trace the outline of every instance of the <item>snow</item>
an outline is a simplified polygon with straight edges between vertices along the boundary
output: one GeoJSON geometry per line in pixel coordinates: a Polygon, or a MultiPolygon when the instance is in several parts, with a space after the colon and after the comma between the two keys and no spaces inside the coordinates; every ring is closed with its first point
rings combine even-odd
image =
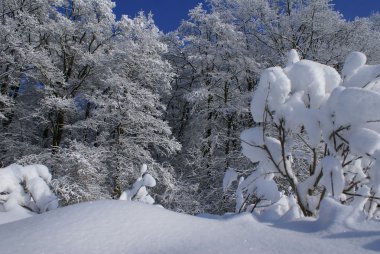
{"type": "Polygon", "coordinates": [[[143,164],[140,169],[140,174],[142,175],[146,173],[147,171],[147,165],[145,164],[143,164]]]}
{"type": "Polygon", "coordinates": [[[282,221],[275,223],[262,223],[251,214],[242,214],[233,216],[202,218],[176,213],[160,208],[135,202],[109,201],[100,201],[79,204],[58,209],[17,222],[0,225],[0,243],[2,254],[35,253],[87,253],[98,254],[109,253],[113,254],[122,253],[146,254],[153,253],[158,254],[185,253],[237,253],[241,254],[250,253],[282,253],[286,254],[303,253],[340,253],[344,254],[359,253],[375,253],[380,250],[380,244],[377,222],[363,221],[347,219],[352,211],[332,200],[328,199],[322,203],[321,212],[325,215],[320,219],[307,219],[294,221],[282,221]]]}
{"type": "Polygon", "coordinates": [[[334,94],[329,99],[328,105],[331,111],[335,116],[335,126],[345,126],[350,125],[355,127],[364,125],[370,122],[380,122],[380,111],[374,109],[380,108],[380,93],[375,92],[358,88],[347,88],[345,89],[334,90],[334,94]]]}
{"type": "Polygon", "coordinates": [[[156,182],[154,178],[149,174],[145,174],[143,178],[143,184],[148,187],[154,187],[156,184],[156,182]]]}
{"type": "Polygon", "coordinates": [[[16,205],[12,205],[12,208],[9,208],[5,211],[1,209],[1,205],[0,208],[0,225],[3,224],[11,222],[16,221],[30,217],[34,215],[35,214],[26,209],[22,207],[16,205]]]}
{"type": "Polygon", "coordinates": [[[223,180],[223,191],[226,192],[226,191],[232,183],[233,181],[237,180],[237,176],[238,176],[235,170],[231,168],[229,168],[225,173],[223,180]]]}
{"type": "Polygon", "coordinates": [[[238,181],[238,186],[236,190],[236,199],[235,212],[238,213],[241,211],[244,205],[245,200],[243,191],[242,186],[242,184],[245,179],[243,176],[241,176],[238,181]]]}
{"type": "Polygon", "coordinates": [[[369,129],[365,128],[358,128],[350,131],[350,135],[348,136],[348,140],[352,152],[358,155],[363,155],[368,154],[372,155],[375,151],[380,149],[380,135],[379,133],[369,129]]]}
{"type": "Polygon", "coordinates": [[[0,168],[0,212],[9,212],[15,209],[20,210],[23,206],[35,212],[39,213],[54,209],[58,207],[58,201],[55,195],[51,191],[48,185],[51,179],[51,175],[47,167],[43,165],[29,165],[24,167],[16,164],[13,164],[4,168],[0,168]]]}
{"type": "Polygon", "coordinates": [[[154,204],[155,200],[150,196],[146,187],[152,187],[156,186],[156,180],[148,173],[147,172],[147,165],[143,164],[140,169],[140,175],[136,181],[133,185],[131,189],[128,189],[122,192],[121,197],[120,195],[119,200],[132,201],[132,200],[137,201],[148,204],[154,204]]]}
{"type": "Polygon", "coordinates": [[[304,101],[312,108],[318,108],[328,97],[332,90],[340,85],[341,81],[340,75],[336,70],[331,67],[307,60],[302,60],[297,62],[290,66],[286,67],[284,71],[288,77],[291,81],[292,91],[293,93],[301,91],[305,92],[304,93],[304,101]]]}
{"type": "Polygon", "coordinates": [[[316,109],[309,109],[305,108],[301,114],[299,116],[303,121],[303,125],[305,129],[308,134],[308,141],[309,146],[313,148],[317,147],[320,143],[321,139],[321,131],[319,123],[319,119],[320,111],[316,109]]]}
{"type": "Polygon", "coordinates": [[[328,193],[338,200],[339,200],[342,194],[344,187],[345,181],[343,173],[343,170],[339,161],[334,157],[330,156],[325,156],[327,157],[324,157],[321,163],[322,163],[322,168],[323,176],[322,174],[321,184],[324,185],[328,193]]]}
{"type": "Polygon", "coordinates": [[[255,193],[257,197],[267,201],[270,201],[274,203],[278,201],[281,197],[280,193],[278,192],[278,188],[276,184],[273,179],[274,175],[266,173],[261,167],[259,167],[248,176],[245,180],[241,182],[239,186],[242,190],[246,191],[246,195],[251,195],[255,193]]]}
{"type": "Polygon", "coordinates": [[[346,58],[342,71],[343,77],[346,82],[346,78],[352,76],[355,72],[366,64],[367,58],[364,53],[358,52],[351,52],[346,58]]]}
{"type": "Polygon", "coordinates": [[[253,190],[256,190],[256,194],[259,198],[270,201],[274,203],[278,201],[279,200],[281,196],[279,192],[278,193],[278,189],[277,185],[273,179],[273,174],[269,179],[262,177],[258,178],[255,183],[255,187],[252,191],[253,193],[253,190]]]}
{"type": "Polygon", "coordinates": [[[363,53],[359,52],[352,52],[347,56],[342,72],[344,81],[343,85],[346,87],[374,88],[375,84],[371,85],[371,81],[379,77],[380,73],[380,65],[366,65],[367,58],[363,53]]]}
{"type": "Polygon", "coordinates": [[[280,199],[274,204],[267,207],[261,208],[254,212],[255,216],[257,217],[259,221],[269,223],[274,222],[279,223],[290,222],[302,217],[299,209],[295,199],[293,196],[288,197],[283,194],[280,199]]]}
{"type": "Polygon", "coordinates": [[[284,104],[287,97],[290,92],[291,86],[290,81],[283,71],[280,67],[272,67],[264,71],[260,78],[260,82],[251,102],[251,111],[255,122],[265,122],[264,116],[265,108],[268,104],[269,110],[274,111],[278,109],[282,104],[284,104]]]}
{"type": "Polygon", "coordinates": [[[372,190],[376,196],[380,196],[380,150],[377,150],[374,155],[375,159],[376,157],[375,164],[373,167],[373,170],[370,171],[370,180],[373,186],[372,190]]]}
{"type": "Polygon", "coordinates": [[[42,178],[46,183],[50,183],[52,177],[50,173],[48,168],[46,166],[42,165],[34,164],[36,165],[27,165],[22,168],[21,169],[23,177],[27,180],[26,181],[30,180],[34,178],[42,178]]]}
{"type": "Polygon", "coordinates": [[[287,58],[287,66],[289,66],[295,63],[300,61],[300,58],[297,51],[294,49],[293,49],[289,51],[287,58]]]}
{"type": "Polygon", "coordinates": [[[253,128],[249,129],[246,130],[241,133],[242,147],[242,153],[249,158],[252,162],[256,162],[260,160],[265,157],[265,152],[261,149],[257,146],[259,146],[264,144],[263,135],[262,131],[263,132],[262,128],[258,127],[257,128],[253,128]]]}
{"type": "Polygon", "coordinates": [[[263,128],[261,127],[254,127],[256,128],[251,128],[243,131],[241,135],[241,139],[253,146],[260,146],[264,145],[263,134],[263,128]]]}
{"type": "Polygon", "coordinates": [[[58,207],[58,201],[54,194],[52,193],[50,189],[46,184],[43,179],[39,177],[35,177],[28,181],[27,182],[26,186],[30,193],[35,203],[35,207],[33,210],[37,212],[44,212],[55,209],[58,207]]]}

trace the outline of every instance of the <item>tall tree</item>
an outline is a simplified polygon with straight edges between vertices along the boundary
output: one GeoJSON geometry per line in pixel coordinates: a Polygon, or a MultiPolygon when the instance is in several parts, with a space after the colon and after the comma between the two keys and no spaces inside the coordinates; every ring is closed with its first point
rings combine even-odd
{"type": "Polygon", "coordinates": [[[225,13],[224,16],[237,26],[246,36],[251,49],[262,59],[262,63],[268,66],[283,64],[286,60],[287,52],[292,49],[296,49],[302,57],[340,68],[342,67],[346,55],[353,50],[367,52],[372,55],[375,62],[379,56],[372,50],[379,47],[372,38],[378,38],[379,34],[372,29],[369,20],[364,18],[351,21],[346,21],[340,13],[334,10],[334,6],[331,0],[277,0],[273,1],[263,0],[210,0],[212,7],[217,11],[225,13]]]}
{"type": "MultiPolygon", "coordinates": [[[[240,155],[240,143],[238,137],[238,133],[244,126],[249,125],[250,119],[247,108],[248,102],[248,92],[253,89],[254,82],[253,75],[258,68],[256,63],[249,55],[243,34],[235,29],[235,25],[226,23],[217,12],[209,13],[200,5],[190,11],[190,19],[182,23],[178,31],[178,36],[182,42],[179,52],[173,52],[168,56],[177,72],[174,87],[173,97],[169,99],[167,117],[173,125],[175,134],[183,145],[182,154],[176,164],[182,179],[194,188],[191,188],[193,197],[199,204],[192,212],[203,211],[222,211],[225,205],[219,202],[222,193],[220,184],[225,170],[230,167],[248,168],[243,164],[249,165],[240,155]]],[[[171,35],[172,41],[176,40],[175,35],[171,35]]]]}

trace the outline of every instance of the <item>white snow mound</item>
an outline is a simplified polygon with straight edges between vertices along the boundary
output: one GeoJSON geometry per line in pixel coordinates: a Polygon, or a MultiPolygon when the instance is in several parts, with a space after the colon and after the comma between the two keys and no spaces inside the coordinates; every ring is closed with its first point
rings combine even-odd
{"type": "Polygon", "coordinates": [[[276,228],[256,221],[251,214],[243,214],[229,217],[229,219],[207,219],[177,213],[149,205],[134,202],[112,201],[98,201],[71,206],[55,210],[26,219],[11,223],[0,225],[0,243],[2,254],[32,253],[86,253],[99,254],[108,253],[112,254],[121,253],[147,254],[152,253],[158,254],[215,253],[258,253],[262,254],[271,253],[342,253],[346,254],[355,253],[376,253],[371,250],[379,250],[376,240],[376,230],[370,235],[366,229],[364,238],[360,231],[355,231],[353,236],[344,236],[327,235],[320,232],[316,233],[303,233],[313,222],[306,222],[301,228],[298,224],[296,229],[301,232],[292,231],[290,227],[284,229],[276,228]]]}

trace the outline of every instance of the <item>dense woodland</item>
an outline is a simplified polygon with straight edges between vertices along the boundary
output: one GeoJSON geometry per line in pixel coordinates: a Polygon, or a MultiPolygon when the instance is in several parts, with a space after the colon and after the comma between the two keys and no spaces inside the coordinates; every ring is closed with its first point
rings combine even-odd
{"type": "MultiPolygon", "coordinates": [[[[133,18],[123,16],[117,21],[113,12],[115,5],[111,0],[0,0],[0,161],[2,168],[16,162],[23,165],[36,163],[46,165],[52,172],[51,187],[63,205],[98,199],[119,199],[124,189],[129,189],[140,175],[140,166],[146,163],[149,174],[157,180],[157,186],[148,190],[156,202],[169,209],[193,214],[203,212],[222,213],[241,210],[248,200],[258,206],[263,198],[252,193],[247,196],[223,187],[222,182],[226,172],[246,177],[259,170],[258,162],[242,153],[241,132],[254,126],[266,126],[265,136],[282,135],[281,145],[288,145],[282,118],[276,120],[273,114],[277,108],[265,111],[273,118],[271,123],[251,117],[251,96],[257,89],[261,74],[267,67],[285,66],[298,57],[288,58],[288,52],[294,48],[302,59],[308,59],[334,68],[341,74],[347,56],[354,51],[363,52],[368,58],[368,64],[380,63],[380,14],[348,21],[334,9],[331,0],[208,0],[205,6],[199,5],[189,11],[189,16],[176,31],[165,34],[156,27],[152,16],[141,13],[133,18]]],[[[297,151],[310,149],[307,153],[315,159],[311,164],[296,158],[290,162],[297,169],[294,177],[279,167],[273,179],[274,185],[288,195],[294,196],[304,215],[313,215],[317,208],[309,209],[295,180],[303,182],[318,171],[317,163],[324,163],[322,155],[338,154],[344,157],[343,166],[349,166],[357,161],[348,156],[347,143],[327,151],[322,141],[313,146],[303,140],[307,123],[298,134],[298,144],[308,144],[290,148],[297,151]]],[[[321,200],[329,189],[318,186],[319,176],[313,188],[305,191],[321,200]]],[[[359,190],[359,183],[354,176],[343,191],[359,190]]],[[[260,95],[252,99],[252,112],[260,107],[260,95]]],[[[379,194],[372,188],[366,195],[374,198],[379,194]]],[[[314,108],[310,96],[308,108],[314,108]]],[[[333,132],[341,139],[339,132],[333,132]]]]}

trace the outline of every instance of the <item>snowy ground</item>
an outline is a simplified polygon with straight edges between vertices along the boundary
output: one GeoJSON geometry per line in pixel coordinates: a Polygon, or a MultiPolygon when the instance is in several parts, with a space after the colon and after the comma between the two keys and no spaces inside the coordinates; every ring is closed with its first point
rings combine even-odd
{"type": "Polygon", "coordinates": [[[272,224],[260,222],[248,213],[236,216],[208,218],[197,217],[175,213],[161,208],[132,202],[120,201],[97,201],[62,208],[11,223],[0,225],[0,252],[4,254],[9,253],[132,253],[160,253],[164,254],[175,253],[280,253],[374,253],[380,250],[380,235],[379,224],[375,222],[350,223],[339,219],[338,213],[345,214],[335,209],[326,209],[325,220],[309,221],[302,221],[272,224]]]}

